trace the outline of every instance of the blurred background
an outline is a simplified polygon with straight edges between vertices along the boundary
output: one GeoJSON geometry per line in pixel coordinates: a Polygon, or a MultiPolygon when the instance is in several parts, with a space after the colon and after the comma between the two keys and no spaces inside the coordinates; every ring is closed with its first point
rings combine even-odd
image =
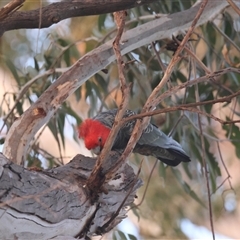
{"type": "MultiPolygon", "coordinates": [[[[104,238],[114,239],[211,239],[207,189],[203,166],[203,152],[197,115],[190,112],[175,111],[170,113],[157,115],[152,118],[152,122],[179,142],[191,158],[191,162],[182,164],[174,168],[168,167],[159,161],[152,172],[155,161],[154,158],[132,154],[129,162],[136,171],[141,160],[144,159],[141,176],[145,184],[138,193],[138,197],[126,220],[104,238]]],[[[6,134],[14,121],[69,67],[73,65],[83,55],[114,37],[116,30],[112,13],[98,16],[80,17],[65,20],[46,29],[22,29],[5,32],[0,41],[0,152],[3,147],[6,134]],[[55,69],[54,73],[49,74],[50,69],[55,69]]],[[[94,156],[84,148],[83,142],[78,139],[77,126],[85,119],[105,110],[117,107],[121,100],[117,67],[115,62],[91,78],[75,92],[62,106],[48,124],[43,127],[33,139],[25,166],[48,168],[66,163],[79,153],[90,156],[94,156]]],[[[202,122],[205,150],[213,211],[213,219],[216,239],[240,239],[240,160],[240,139],[239,124],[223,125],[203,115],[202,122]]],[[[189,48],[212,72],[229,67],[240,68],[240,18],[231,8],[227,8],[213,20],[195,29],[188,44],[189,48]]],[[[171,35],[168,39],[163,39],[137,49],[125,55],[124,60],[126,64],[125,75],[128,83],[132,83],[131,99],[128,107],[136,112],[140,111],[154,87],[160,82],[166,67],[174,53],[168,46],[174,43],[171,35]]],[[[128,10],[126,29],[130,29],[164,15],[189,9],[196,2],[189,0],[162,0],[154,3],[128,10]]],[[[211,82],[198,85],[197,91],[201,101],[212,100],[229,95],[240,89],[240,75],[230,72],[217,78],[217,85],[211,82]]],[[[164,90],[206,74],[200,65],[184,51],[182,57],[164,90]]],[[[201,110],[224,120],[238,120],[240,115],[239,98],[235,98],[232,102],[201,106],[201,110]]],[[[182,90],[161,102],[158,109],[196,101],[196,88],[191,87],[182,90]]],[[[21,9],[26,11],[50,4],[51,1],[36,1],[26,1],[21,9]]],[[[180,39],[184,32],[171,33],[180,39]]],[[[0,8],[5,5],[7,1],[0,1],[0,8]]]]}

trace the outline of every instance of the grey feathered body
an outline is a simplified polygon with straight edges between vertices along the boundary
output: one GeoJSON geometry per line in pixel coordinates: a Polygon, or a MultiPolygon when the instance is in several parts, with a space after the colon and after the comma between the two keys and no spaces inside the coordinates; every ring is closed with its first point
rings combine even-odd
{"type": "MultiPolygon", "coordinates": [[[[155,126],[151,122],[143,132],[141,136],[134,149],[134,152],[147,156],[151,155],[157,158],[168,165],[172,166],[176,166],[181,162],[189,162],[190,159],[182,148],[180,144],[176,141],[170,137],[169,137],[155,126]]],[[[131,134],[137,120],[133,120],[126,123],[121,129],[118,134],[112,149],[121,150],[125,149],[130,138],[131,134]]],[[[113,125],[116,113],[117,113],[117,109],[113,109],[106,112],[102,112],[93,118],[99,121],[111,129],[113,125]]],[[[136,114],[136,113],[130,110],[126,110],[126,113],[124,114],[124,118],[129,117],[136,114]]]]}

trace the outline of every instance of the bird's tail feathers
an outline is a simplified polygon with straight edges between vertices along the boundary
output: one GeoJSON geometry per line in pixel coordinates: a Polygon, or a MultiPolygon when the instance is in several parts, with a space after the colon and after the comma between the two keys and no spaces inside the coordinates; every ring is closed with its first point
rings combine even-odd
{"type": "Polygon", "coordinates": [[[147,156],[151,155],[155,157],[164,163],[171,166],[176,166],[182,162],[189,162],[190,160],[190,158],[182,151],[181,151],[174,149],[171,148],[167,149],[156,146],[142,145],[137,144],[134,150],[134,152],[147,156]]]}

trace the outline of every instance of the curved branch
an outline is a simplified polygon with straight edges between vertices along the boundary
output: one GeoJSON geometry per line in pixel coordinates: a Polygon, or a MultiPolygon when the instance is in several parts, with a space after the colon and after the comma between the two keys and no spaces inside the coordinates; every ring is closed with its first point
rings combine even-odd
{"type": "MultiPolygon", "coordinates": [[[[22,116],[13,123],[6,138],[3,151],[6,156],[17,164],[21,164],[25,158],[30,142],[38,130],[47,122],[66,99],[78,88],[92,76],[115,60],[115,56],[112,47],[113,40],[111,40],[106,43],[93,50],[84,56],[79,60],[67,71],[60,76],[39,98],[22,116]]],[[[124,33],[122,40],[121,51],[122,55],[151,42],[171,36],[174,32],[187,30],[186,29],[191,26],[192,21],[199,9],[199,4],[187,10],[154,20],[128,31],[124,33]]],[[[197,24],[198,25],[202,24],[210,19],[227,6],[227,2],[223,0],[210,0],[197,24]]]]}
{"type": "Polygon", "coordinates": [[[106,13],[109,13],[121,10],[129,9],[141,5],[148,4],[158,0],[143,0],[139,1],[133,0],[113,0],[109,1],[103,0],[76,0],[67,0],[69,1],[56,2],[42,8],[40,12],[40,9],[28,11],[18,11],[5,18],[4,20],[0,22],[0,36],[5,32],[10,30],[23,28],[27,29],[34,28],[46,28],[61,21],[62,20],[73,17],[85,16],[94,15],[98,15],[106,13]],[[41,18],[41,24],[38,23],[41,18]]]}

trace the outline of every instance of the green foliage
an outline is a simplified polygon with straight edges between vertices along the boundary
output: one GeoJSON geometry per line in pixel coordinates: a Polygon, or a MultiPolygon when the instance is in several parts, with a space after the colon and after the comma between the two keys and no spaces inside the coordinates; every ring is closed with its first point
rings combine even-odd
{"type": "Polygon", "coordinates": [[[14,65],[10,59],[6,58],[5,57],[4,61],[6,65],[11,72],[14,78],[17,82],[18,83],[20,83],[20,79],[18,73],[16,69],[16,65],[15,67],[14,65]]]}
{"type": "Polygon", "coordinates": [[[105,21],[107,17],[107,14],[103,14],[99,16],[98,21],[98,30],[101,32],[105,27],[105,21]]]}
{"type": "Polygon", "coordinates": [[[113,240],[137,240],[137,239],[134,235],[125,233],[119,230],[115,231],[114,230],[112,237],[113,240]]]}
{"type": "Polygon", "coordinates": [[[198,196],[191,188],[188,183],[185,182],[182,178],[182,176],[181,172],[177,169],[172,169],[172,171],[178,182],[179,183],[180,183],[185,192],[191,196],[189,197],[191,197],[204,207],[206,207],[205,205],[198,196]]]}

